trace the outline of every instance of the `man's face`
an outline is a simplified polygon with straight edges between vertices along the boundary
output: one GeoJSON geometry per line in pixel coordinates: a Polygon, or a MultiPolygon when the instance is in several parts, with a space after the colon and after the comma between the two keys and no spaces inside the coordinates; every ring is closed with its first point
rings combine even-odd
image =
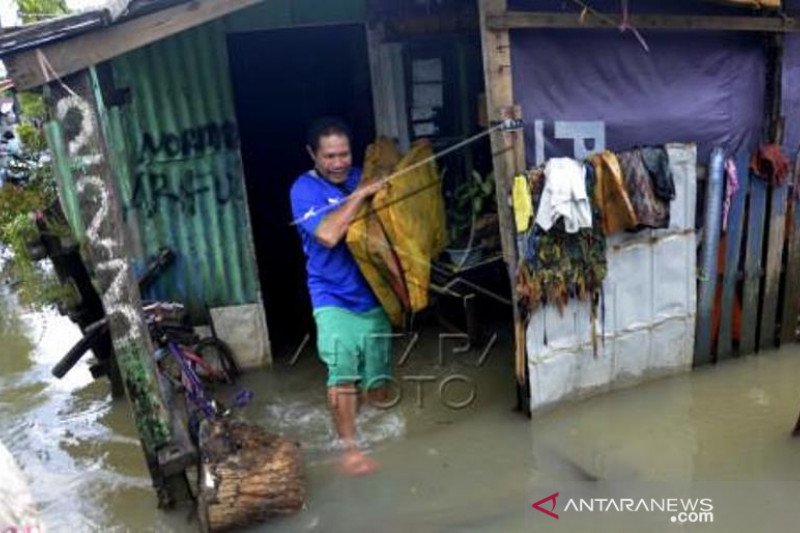
{"type": "Polygon", "coordinates": [[[320,137],[319,146],[316,152],[312,154],[317,169],[325,178],[334,183],[341,183],[346,180],[352,164],[352,159],[349,140],[346,136],[337,134],[320,137]]]}

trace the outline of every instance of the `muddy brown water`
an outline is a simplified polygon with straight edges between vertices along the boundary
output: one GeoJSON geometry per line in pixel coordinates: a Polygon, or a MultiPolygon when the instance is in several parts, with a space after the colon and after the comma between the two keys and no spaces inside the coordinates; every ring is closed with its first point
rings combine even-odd
{"type": "MultiPolygon", "coordinates": [[[[475,366],[476,354],[439,360],[436,333],[428,332],[398,374],[403,386],[400,403],[391,409],[366,409],[359,418],[363,442],[382,467],[374,476],[354,479],[342,477],[336,469],[336,449],[324,402],[324,370],[309,351],[293,366],[251,373],[243,381],[257,396],[241,415],[302,442],[309,480],[308,505],[300,514],[252,529],[256,531],[632,531],[794,531],[800,521],[800,508],[795,501],[800,488],[800,440],[788,437],[800,409],[800,351],[797,345],[559,407],[530,421],[512,410],[515,400],[508,339],[501,339],[482,366],[475,366]],[[589,513],[565,509],[571,499],[699,498],[713,501],[713,523],[671,522],[674,512],[599,510],[589,513]],[[554,518],[532,508],[532,503],[558,492],[554,518]],[[448,408],[476,392],[475,400],[462,409],[448,408]],[[441,396],[441,382],[451,377],[441,396]]],[[[60,381],[50,376],[50,368],[80,335],[72,324],[55,312],[25,313],[17,309],[12,293],[0,292],[0,437],[22,467],[44,522],[49,531],[196,531],[190,508],[168,513],[158,511],[127,404],[111,400],[106,382],[93,382],[84,363],[60,381]]]]}

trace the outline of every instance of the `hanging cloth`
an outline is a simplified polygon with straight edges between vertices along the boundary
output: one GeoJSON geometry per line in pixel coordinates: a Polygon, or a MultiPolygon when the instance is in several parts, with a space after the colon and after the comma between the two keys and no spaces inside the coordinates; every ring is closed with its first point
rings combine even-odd
{"type": "Polygon", "coordinates": [[[592,218],[591,207],[586,190],[586,183],[585,170],[583,164],[570,158],[552,158],[545,164],[545,186],[538,207],[536,215],[536,224],[546,231],[550,230],[558,219],[563,219],[566,232],[572,234],[577,233],[580,228],[592,228],[592,218]]]}
{"type": "Polygon", "coordinates": [[[750,166],[755,175],[762,179],[767,181],[774,186],[780,186],[784,184],[789,174],[790,166],[789,161],[782,151],[780,146],[776,144],[766,144],[759,147],[756,152],[752,155],[750,166]]]}
{"type": "Polygon", "coordinates": [[[670,168],[668,155],[663,146],[641,147],[642,161],[650,174],[653,185],[653,190],[656,196],[662,200],[669,202],[675,198],[676,194],[673,176],[670,168]]]}
{"type": "Polygon", "coordinates": [[[530,226],[530,222],[533,216],[533,208],[530,190],[527,177],[523,175],[519,175],[514,178],[512,190],[512,202],[514,213],[516,229],[517,233],[523,233],[527,231],[530,226]]]}
{"type": "Polygon", "coordinates": [[[618,157],[625,179],[626,189],[638,221],[640,227],[665,228],[669,226],[669,203],[656,195],[651,175],[644,163],[641,149],[635,149],[620,153],[618,157]]]}
{"type": "Polygon", "coordinates": [[[723,207],[723,215],[722,226],[723,232],[727,231],[728,218],[733,196],[735,195],[739,188],[739,183],[736,164],[732,158],[728,158],[725,163],[726,184],[725,189],[725,195],[723,207]]]}
{"type": "Polygon", "coordinates": [[[622,171],[617,156],[612,152],[607,150],[593,156],[590,161],[594,169],[595,178],[594,199],[598,209],[604,234],[609,235],[622,231],[636,228],[638,222],[626,188],[622,171]]]}

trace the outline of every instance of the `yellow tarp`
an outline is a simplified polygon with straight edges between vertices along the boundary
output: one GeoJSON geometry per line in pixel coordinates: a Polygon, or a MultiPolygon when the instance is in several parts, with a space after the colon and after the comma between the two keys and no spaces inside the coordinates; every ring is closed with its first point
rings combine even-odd
{"type": "Polygon", "coordinates": [[[393,323],[398,326],[402,325],[405,312],[423,310],[428,304],[431,261],[440,254],[446,244],[445,212],[439,176],[434,161],[411,168],[434,155],[430,143],[423,140],[415,142],[408,153],[402,158],[391,139],[381,137],[367,149],[362,179],[367,183],[395,174],[399,174],[366,205],[348,231],[347,243],[362,272],[393,323]]]}

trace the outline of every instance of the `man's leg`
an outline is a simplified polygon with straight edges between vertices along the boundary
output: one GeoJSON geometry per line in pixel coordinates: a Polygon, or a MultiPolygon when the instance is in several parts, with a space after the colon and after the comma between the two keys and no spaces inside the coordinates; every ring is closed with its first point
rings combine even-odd
{"type": "Polygon", "coordinates": [[[349,475],[363,475],[371,472],[377,467],[377,463],[366,456],[358,449],[355,439],[356,428],[355,423],[356,413],[360,395],[356,385],[341,385],[329,387],[328,392],[329,403],[337,432],[345,447],[345,451],[342,461],[343,470],[349,475]]]}
{"type": "Polygon", "coordinates": [[[318,330],[318,348],[320,357],[328,366],[328,400],[335,428],[345,447],[345,451],[342,460],[342,467],[345,473],[352,475],[364,475],[375,469],[376,464],[362,453],[357,447],[355,439],[355,421],[359,397],[359,393],[355,383],[360,379],[359,370],[360,348],[358,344],[358,331],[354,331],[353,326],[357,323],[352,313],[334,308],[327,308],[314,313],[318,330]]]}
{"type": "Polygon", "coordinates": [[[368,332],[364,347],[364,374],[362,378],[365,400],[368,404],[378,408],[387,408],[392,407],[391,382],[392,375],[391,354],[391,325],[383,309],[379,308],[369,313],[368,320],[368,332]]]}

